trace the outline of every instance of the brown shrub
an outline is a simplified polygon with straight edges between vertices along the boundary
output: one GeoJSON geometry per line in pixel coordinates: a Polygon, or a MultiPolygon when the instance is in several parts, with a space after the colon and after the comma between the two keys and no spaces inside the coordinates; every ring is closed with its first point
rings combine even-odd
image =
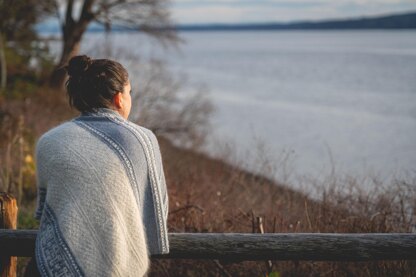
{"type": "MultiPolygon", "coordinates": [[[[160,138],[170,202],[169,228],[172,232],[256,232],[255,222],[257,217],[263,217],[265,232],[410,232],[415,223],[416,197],[414,180],[408,182],[394,181],[389,189],[367,192],[353,188],[361,186],[357,180],[332,181],[331,185],[319,190],[320,199],[312,199],[305,194],[291,189],[262,176],[249,173],[234,166],[191,150],[177,148],[166,139],[160,138]]],[[[33,174],[23,173],[27,155],[33,155],[35,140],[45,131],[74,115],[67,107],[64,94],[41,90],[22,100],[0,101],[1,121],[0,159],[3,170],[7,170],[8,182],[2,181],[1,186],[9,188],[11,184],[27,185],[30,189],[22,192],[22,210],[33,210],[34,191],[35,183],[33,174]]],[[[414,261],[400,261],[388,262],[380,261],[363,263],[335,262],[274,262],[273,270],[285,276],[416,276],[416,265],[414,261]]],[[[150,276],[261,276],[266,274],[267,268],[265,262],[250,262],[232,263],[228,261],[159,260],[154,262],[150,276]]]]}

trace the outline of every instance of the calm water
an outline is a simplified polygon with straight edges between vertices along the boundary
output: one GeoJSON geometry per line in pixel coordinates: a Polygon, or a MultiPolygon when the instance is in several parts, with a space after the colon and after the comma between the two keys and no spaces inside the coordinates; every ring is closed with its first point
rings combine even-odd
{"type": "MultiPolygon", "coordinates": [[[[122,46],[136,53],[138,44],[146,56],[163,57],[174,72],[185,73],[189,81],[184,93],[202,84],[209,88],[209,95],[217,110],[212,118],[213,130],[206,147],[207,151],[217,148],[218,141],[232,142],[240,154],[254,148],[260,141],[266,145],[267,155],[277,163],[289,154],[288,169],[293,175],[319,177],[326,176],[334,169],[338,175],[390,177],[400,175],[416,176],[416,31],[340,31],[336,32],[320,31],[293,31],[289,32],[227,32],[183,33],[186,44],[182,45],[180,52],[171,50],[164,53],[155,48],[152,43],[144,43],[141,35],[129,34],[115,34],[110,38],[114,46],[122,46]]],[[[86,52],[98,38],[90,35],[83,46],[86,52]]]]}

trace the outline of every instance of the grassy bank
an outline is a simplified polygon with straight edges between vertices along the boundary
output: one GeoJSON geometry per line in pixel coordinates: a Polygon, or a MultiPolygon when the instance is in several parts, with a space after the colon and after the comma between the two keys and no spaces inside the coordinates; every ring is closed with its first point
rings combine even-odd
{"type": "MultiPolygon", "coordinates": [[[[365,193],[357,191],[346,194],[343,186],[357,186],[356,182],[334,184],[330,189],[321,189],[321,201],[313,200],[303,194],[261,176],[252,174],[218,160],[210,159],[205,156],[188,150],[178,149],[165,140],[161,140],[162,150],[164,155],[166,175],[168,180],[171,205],[169,223],[172,232],[258,232],[253,226],[256,222],[256,217],[263,217],[265,232],[288,233],[305,232],[354,233],[381,232],[409,232],[412,228],[415,193],[415,185],[397,181],[389,190],[365,193]]],[[[416,264],[412,262],[381,262],[367,263],[323,262],[274,262],[273,270],[284,276],[413,276],[416,272],[416,264]]],[[[265,262],[249,262],[229,264],[225,261],[219,261],[220,265],[213,261],[202,262],[188,261],[157,261],[158,266],[154,268],[154,276],[224,276],[224,270],[232,276],[263,276],[267,269],[265,262]]]]}
{"type": "MultiPolygon", "coordinates": [[[[375,192],[364,192],[357,190],[346,193],[345,187],[359,187],[353,179],[341,182],[334,179],[332,185],[321,189],[321,200],[313,200],[301,192],[295,191],[269,179],[240,169],[237,165],[230,165],[219,159],[210,158],[193,150],[178,148],[161,136],[160,141],[169,193],[170,204],[169,225],[169,232],[257,232],[256,222],[258,217],[262,218],[265,232],[410,232],[415,221],[414,214],[416,207],[416,183],[401,181],[393,182],[387,190],[375,192]]],[[[42,133],[77,114],[69,109],[64,94],[41,88],[30,94],[20,97],[2,98],[0,103],[1,149],[1,189],[10,191],[20,198],[19,228],[37,228],[37,223],[32,217],[35,206],[36,192],[33,155],[35,142],[42,133]]],[[[366,263],[326,262],[273,262],[273,271],[283,276],[414,276],[416,272],[416,263],[412,261],[380,262],[366,263]]],[[[223,261],[204,261],[177,260],[173,261],[154,261],[150,276],[261,276],[267,274],[266,262],[252,262],[230,263],[223,261]]],[[[21,259],[21,269],[27,260],[21,259]]]]}

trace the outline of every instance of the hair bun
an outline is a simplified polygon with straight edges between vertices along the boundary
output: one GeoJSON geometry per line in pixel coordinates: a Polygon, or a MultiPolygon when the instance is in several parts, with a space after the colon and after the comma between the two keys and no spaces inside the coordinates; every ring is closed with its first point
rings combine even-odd
{"type": "Polygon", "coordinates": [[[92,59],[89,57],[85,55],[80,55],[82,56],[76,56],[70,59],[70,60],[67,67],[67,71],[69,76],[75,78],[77,78],[81,76],[87,71],[89,67],[92,63],[92,59]]]}

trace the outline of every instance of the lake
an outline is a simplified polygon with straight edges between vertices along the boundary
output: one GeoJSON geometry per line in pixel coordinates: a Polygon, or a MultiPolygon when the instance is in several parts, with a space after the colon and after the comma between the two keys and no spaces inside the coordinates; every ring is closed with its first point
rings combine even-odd
{"type": "MultiPolygon", "coordinates": [[[[341,176],[389,178],[416,177],[416,31],[266,31],[262,32],[186,32],[179,34],[186,42],[177,50],[163,50],[155,46],[157,42],[144,40],[142,35],[133,33],[115,33],[109,38],[114,47],[120,46],[147,57],[163,58],[174,73],[187,75],[188,82],[182,93],[203,85],[208,88],[210,97],[216,109],[211,119],[213,129],[204,148],[208,153],[218,153],[218,145],[226,142],[233,144],[238,156],[249,161],[246,167],[259,170],[255,157],[263,147],[263,153],[278,166],[277,177],[290,183],[292,176],[307,176],[319,179],[334,173],[341,176]]],[[[85,52],[91,51],[90,47],[103,38],[101,34],[88,34],[83,46],[85,52]]]]}

